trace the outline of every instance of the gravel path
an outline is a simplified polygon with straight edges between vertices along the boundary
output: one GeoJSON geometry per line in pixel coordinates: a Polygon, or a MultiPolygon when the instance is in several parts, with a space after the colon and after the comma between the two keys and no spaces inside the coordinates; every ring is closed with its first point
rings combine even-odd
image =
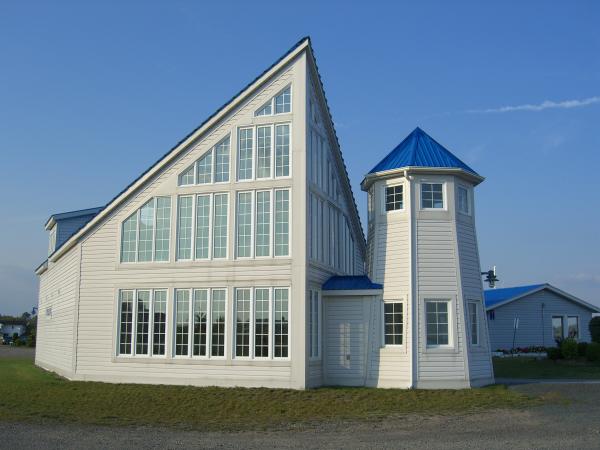
{"type": "Polygon", "coordinates": [[[0,422],[1,447],[15,449],[37,448],[56,449],[161,448],[216,448],[220,449],[239,448],[379,448],[442,449],[525,449],[534,448],[563,449],[572,448],[583,449],[600,448],[600,384],[528,384],[510,387],[521,392],[545,395],[553,400],[539,407],[523,410],[491,411],[467,415],[423,417],[413,415],[374,423],[344,423],[313,426],[282,431],[224,433],[183,431],[152,428],[116,428],[72,425],[38,424],[34,425],[0,422]]]}

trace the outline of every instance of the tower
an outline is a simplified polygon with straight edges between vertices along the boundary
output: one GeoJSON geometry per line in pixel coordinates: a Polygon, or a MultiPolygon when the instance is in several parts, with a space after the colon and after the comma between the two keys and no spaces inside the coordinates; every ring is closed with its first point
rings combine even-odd
{"type": "Polygon", "coordinates": [[[395,387],[438,388],[462,388],[494,383],[485,311],[475,224],[474,189],[484,179],[422,130],[418,127],[367,174],[361,186],[368,194],[368,273],[374,282],[383,284],[383,314],[380,315],[383,345],[372,350],[378,361],[377,385],[395,387]]]}

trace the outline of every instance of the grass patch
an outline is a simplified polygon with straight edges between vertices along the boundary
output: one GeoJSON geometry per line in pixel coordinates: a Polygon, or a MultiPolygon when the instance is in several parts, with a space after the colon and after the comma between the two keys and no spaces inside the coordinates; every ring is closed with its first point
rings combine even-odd
{"type": "Polygon", "coordinates": [[[538,403],[538,400],[499,386],[465,390],[438,390],[434,391],[360,388],[324,388],[304,391],[258,388],[204,388],[180,386],[119,384],[68,381],[35,367],[31,361],[20,359],[1,359],[0,364],[0,409],[8,413],[1,416],[6,420],[24,421],[49,419],[64,422],[109,425],[151,425],[211,430],[230,430],[280,428],[302,423],[348,420],[369,420],[412,413],[425,414],[441,414],[473,412],[485,409],[523,407],[538,403]]]}
{"type": "Polygon", "coordinates": [[[499,378],[543,379],[600,379],[600,364],[596,363],[591,363],[584,360],[562,360],[554,361],[547,359],[539,359],[523,357],[506,358],[493,358],[495,376],[499,378]]]}

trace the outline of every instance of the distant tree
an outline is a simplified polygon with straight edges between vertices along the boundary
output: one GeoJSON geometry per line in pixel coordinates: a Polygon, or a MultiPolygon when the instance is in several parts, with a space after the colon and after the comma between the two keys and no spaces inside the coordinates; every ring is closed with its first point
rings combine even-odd
{"type": "Polygon", "coordinates": [[[24,312],[21,316],[21,318],[25,320],[29,320],[31,318],[31,314],[28,312],[24,312]]]}
{"type": "Polygon", "coordinates": [[[600,316],[599,316],[592,318],[589,323],[589,329],[591,336],[592,341],[596,343],[600,343],[600,316]]]}

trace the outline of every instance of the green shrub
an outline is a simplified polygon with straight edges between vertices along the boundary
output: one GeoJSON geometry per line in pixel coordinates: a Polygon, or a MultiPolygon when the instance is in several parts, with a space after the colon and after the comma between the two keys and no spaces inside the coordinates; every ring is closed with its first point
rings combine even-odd
{"type": "Polygon", "coordinates": [[[591,336],[592,342],[596,343],[600,343],[600,316],[599,316],[592,318],[589,323],[589,329],[591,336]]]}
{"type": "Polygon", "coordinates": [[[587,348],[589,344],[586,342],[579,342],[578,345],[578,356],[581,357],[585,357],[587,352],[587,348]]]}
{"type": "Polygon", "coordinates": [[[586,357],[589,361],[594,362],[600,362],[600,343],[593,342],[588,345],[586,352],[586,357]]]}
{"type": "Polygon", "coordinates": [[[578,354],[578,345],[576,340],[572,338],[567,338],[562,341],[560,348],[561,353],[564,358],[569,360],[577,358],[578,354]]]}
{"type": "Polygon", "coordinates": [[[557,347],[550,347],[548,348],[547,349],[547,355],[549,359],[555,361],[561,358],[562,357],[560,349],[557,347]]]}

